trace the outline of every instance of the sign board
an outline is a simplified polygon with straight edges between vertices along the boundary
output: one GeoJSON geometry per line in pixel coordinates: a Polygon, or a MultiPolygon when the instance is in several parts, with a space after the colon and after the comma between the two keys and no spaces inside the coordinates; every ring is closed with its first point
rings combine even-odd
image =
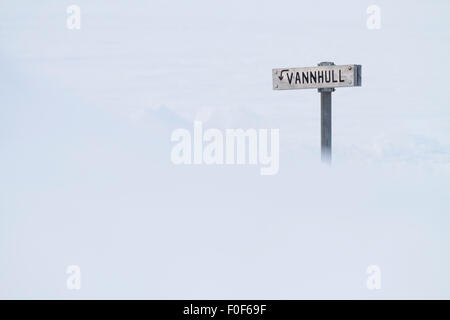
{"type": "Polygon", "coordinates": [[[275,90],[304,89],[321,88],[329,88],[346,87],[361,86],[361,65],[328,65],[326,66],[321,66],[298,68],[278,68],[272,70],[273,88],[275,90]]]}

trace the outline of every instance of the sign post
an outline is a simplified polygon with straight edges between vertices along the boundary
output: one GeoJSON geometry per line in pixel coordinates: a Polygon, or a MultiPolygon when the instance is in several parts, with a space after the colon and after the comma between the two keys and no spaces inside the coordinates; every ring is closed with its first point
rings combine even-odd
{"type": "Polygon", "coordinates": [[[321,96],[321,160],[326,163],[331,163],[332,121],[332,113],[331,109],[332,93],[338,87],[348,87],[361,86],[361,65],[341,65],[337,66],[332,62],[320,62],[317,67],[272,69],[273,90],[306,89],[317,88],[321,96]]]}
{"type": "MultiPolygon", "coordinates": [[[[332,92],[335,91],[335,88],[318,88],[318,92],[320,93],[321,97],[321,158],[322,162],[331,163],[331,155],[332,129],[331,125],[332,121],[332,112],[331,108],[332,102],[332,92]]],[[[323,62],[318,64],[321,66],[330,66],[335,64],[330,62],[323,62]]]]}

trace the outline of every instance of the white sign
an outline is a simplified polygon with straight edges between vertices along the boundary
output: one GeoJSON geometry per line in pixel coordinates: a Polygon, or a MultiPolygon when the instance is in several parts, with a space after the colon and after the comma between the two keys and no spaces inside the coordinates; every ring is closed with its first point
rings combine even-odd
{"type": "Polygon", "coordinates": [[[361,65],[329,65],[325,66],[321,66],[298,68],[278,68],[272,70],[273,82],[273,89],[276,90],[301,89],[322,88],[350,87],[357,86],[361,86],[361,65]]]}

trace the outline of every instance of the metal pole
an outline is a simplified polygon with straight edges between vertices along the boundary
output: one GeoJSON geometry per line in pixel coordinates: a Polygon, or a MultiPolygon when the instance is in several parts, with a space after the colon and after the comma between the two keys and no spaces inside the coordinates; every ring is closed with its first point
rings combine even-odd
{"type": "MultiPolygon", "coordinates": [[[[323,163],[331,164],[332,154],[332,113],[331,109],[332,101],[332,92],[336,90],[333,88],[321,88],[317,90],[321,95],[321,159],[323,163]]],[[[334,65],[334,62],[322,62],[317,65],[321,66],[325,66],[334,65]]]]}
{"type": "Polygon", "coordinates": [[[331,122],[332,124],[331,104],[332,92],[330,91],[326,92],[320,91],[321,97],[321,157],[322,161],[327,163],[331,163],[331,153],[332,131],[331,122]]]}

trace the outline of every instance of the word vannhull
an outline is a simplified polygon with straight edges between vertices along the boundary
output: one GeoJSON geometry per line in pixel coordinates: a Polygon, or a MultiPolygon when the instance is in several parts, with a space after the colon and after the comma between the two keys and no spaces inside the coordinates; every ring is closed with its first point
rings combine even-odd
{"type": "Polygon", "coordinates": [[[333,65],[331,66],[323,66],[300,68],[284,68],[273,69],[273,89],[277,90],[300,89],[323,88],[349,87],[361,85],[361,65],[343,65],[337,66],[333,65]]]}

